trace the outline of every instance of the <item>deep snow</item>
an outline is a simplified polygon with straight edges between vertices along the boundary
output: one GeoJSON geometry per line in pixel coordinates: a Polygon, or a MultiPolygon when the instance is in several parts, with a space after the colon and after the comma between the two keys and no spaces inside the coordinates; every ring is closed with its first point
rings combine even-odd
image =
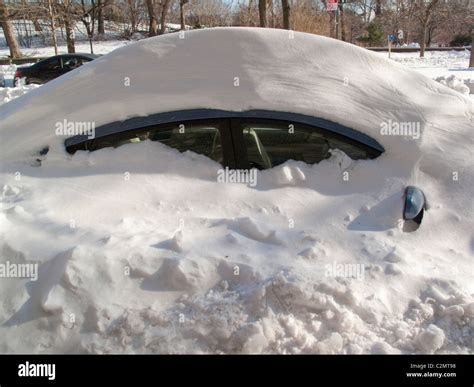
{"type": "MultiPolygon", "coordinates": [[[[449,51],[447,52],[429,51],[425,53],[425,58],[420,58],[418,53],[391,53],[392,60],[399,62],[431,78],[436,80],[453,89],[464,94],[474,94],[474,69],[469,67],[470,50],[466,50],[462,51],[449,51]]],[[[388,55],[385,53],[379,53],[379,55],[388,55]]]]}
{"type": "Polygon", "coordinates": [[[356,353],[473,352],[474,310],[472,181],[473,104],[470,99],[409,69],[359,48],[326,38],[287,31],[233,28],[188,32],[182,40],[176,34],[131,44],[0,107],[2,261],[40,263],[38,282],[1,278],[0,317],[0,352],[211,352],[356,353]],[[327,118],[368,134],[384,145],[386,152],[376,160],[352,161],[340,151],[316,166],[293,161],[259,174],[256,188],[238,184],[220,184],[215,180],[219,164],[190,152],[181,154],[158,143],[146,142],[70,156],[63,151],[63,138],[54,135],[54,123],[59,120],[92,120],[98,125],[126,117],[163,111],[207,107],[234,110],[259,109],[290,111],[327,118]],[[420,229],[412,233],[403,232],[401,217],[403,188],[412,183],[424,189],[430,206],[420,229]],[[386,121],[421,123],[421,139],[381,135],[379,126],[386,121]],[[36,155],[45,144],[51,147],[47,156],[36,155]],[[124,77],[130,77],[130,87],[124,87],[124,77]],[[343,172],[349,172],[349,181],[342,180],[343,172]]]}

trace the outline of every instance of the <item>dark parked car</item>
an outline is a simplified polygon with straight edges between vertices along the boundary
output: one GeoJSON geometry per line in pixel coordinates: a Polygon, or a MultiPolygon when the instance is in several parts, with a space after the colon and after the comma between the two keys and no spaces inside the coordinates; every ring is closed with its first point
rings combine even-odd
{"type": "Polygon", "coordinates": [[[43,84],[68,72],[78,67],[99,57],[98,55],[83,53],[77,53],[75,54],[64,54],[51,57],[30,66],[22,67],[18,68],[15,74],[14,81],[14,85],[21,78],[25,78],[25,84],[43,84]]]}

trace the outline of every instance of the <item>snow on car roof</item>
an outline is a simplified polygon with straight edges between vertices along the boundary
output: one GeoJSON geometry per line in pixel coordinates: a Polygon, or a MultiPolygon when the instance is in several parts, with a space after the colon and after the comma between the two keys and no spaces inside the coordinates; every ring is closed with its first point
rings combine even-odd
{"type": "Polygon", "coordinates": [[[58,122],[93,122],[95,127],[136,116],[189,109],[208,108],[236,111],[256,109],[297,113],[318,117],[344,125],[369,135],[381,143],[388,152],[396,152],[400,147],[416,149],[420,143],[404,136],[385,136],[381,134],[381,126],[399,122],[419,123],[421,130],[420,140],[427,125],[442,125],[444,120],[458,119],[456,126],[461,131],[470,124],[464,112],[473,112],[472,102],[453,91],[413,71],[357,46],[320,36],[284,30],[249,28],[214,28],[177,33],[143,40],[119,49],[53,81],[42,87],[0,108],[2,126],[0,130],[2,155],[8,159],[48,146],[53,151],[64,152],[64,136],[56,135],[55,129],[58,122]]]}
{"type": "Polygon", "coordinates": [[[473,235],[472,103],[462,95],[368,51],[327,38],[278,30],[230,28],[195,31],[144,40],[117,50],[0,107],[0,225],[2,262],[39,264],[37,281],[0,281],[0,291],[8,302],[0,302],[2,350],[21,353],[74,351],[82,353],[157,352],[213,353],[230,352],[329,353],[472,352],[472,338],[462,334],[474,315],[472,271],[473,235]],[[55,136],[55,123],[66,121],[93,121],[96,126],[138,115],[197,108],[232,110],[262,109],[305,114],[334,121],[370,135],[387,150],[377,159],[352,161],[340,150],[314,166],[293,160],[258,173],[257,186],[218,182],[219,164],[203,155],[175,150],[155,140],[70,155],[64,149],[64,136],[55,136]],[[403,192],[408,184],[422,189],[429,205],[420,228],[411,234],[402,230],[403,192]],[[420,139],[381,134],[381,125],[420,123],[420,139]],[[47,145],[51,148],[45,156],[32,156],[47,145]],[[41,157],[41,168],[28,162],[41,157]]]}

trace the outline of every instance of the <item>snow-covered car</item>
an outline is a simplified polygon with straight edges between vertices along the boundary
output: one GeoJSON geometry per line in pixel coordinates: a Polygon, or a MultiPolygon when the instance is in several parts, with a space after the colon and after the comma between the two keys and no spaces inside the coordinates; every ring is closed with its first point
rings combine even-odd
{"type": "MultiPolygon", "coordinates": [[[[252,169],[264,170],[278,166],[290,160],[316,164],[330,157],[336,149],[341,151],[352,160],[376,158],[384,152],[383,147],[376,141],[362,133],[330,121],[305,115],[258,110],[239,112],[205,109],[190,110],[162,113],[108,124],[94,130],[94,135],[83,134],[66,139],[65,144],[67,152],[74,154],[77,150],[94,151],[108,147],[115,147],[148,140],[157,141],[182,152],[189,151],[205,155],[228,169],[246,171],[252,169]]],[[[403,219],[414,222],[413,226],[421,224],[426,204],[424,194],[419,188],[409,186],[404,196],[403,219]]]]}
{"type": "Polygon", "coordinates": [[[328,38],[285,30],[242,28],[214,28],[167,35],[127,45],[0,107],[2,123],[0,130],[2,256],[11,263],[39,262],[38,281],[26,286],[0,284],[2,295],[10,301],[0,304],[0,334],[5,338],[0,351],[40,352],[72,349],[81,352],[309,352],[334,353],[471,352],[474,309],[472,270],[474,242],[472,147],[474,106],[470,99],[418,73],[361,48],[328,38]]]}
{"type": "Polygon", "coordinates": [[[41,85],[81,66],[99,57],[98,55],[83,53],[77,53],[73,54],[63,54],[50,57],[28,66],[22,66],[18,67],[15,73],[13,83],[16,85],[20,79],[24,79],[25,85],[34,84],[41,85]]]}

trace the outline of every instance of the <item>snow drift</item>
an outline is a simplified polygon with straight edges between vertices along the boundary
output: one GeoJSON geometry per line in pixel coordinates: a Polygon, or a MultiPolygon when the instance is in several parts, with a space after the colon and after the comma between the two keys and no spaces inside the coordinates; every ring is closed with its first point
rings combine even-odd
{"type": "Polygon", "coordinates": [[[170,352],[395,353],[472,352],[474,327],[472,173],[473,104],[468,98],[424,76],[355,46],[319,36],[279,30],[220,28],[175,34],[144,40],[115,51],[0,107],[1,199],[2,262],[17,263],[33,262],[39,264],[38,281],[0,278],[0,352],[170,352]],[[93,121],[97,126],[134,116],[197,108],[210,108],[237,111],[257,109],[293,112],[324,118],[366,133],[384,146],[386,152],[376,160],[354,161],[335,149],[331,158],[314,166],[292,161],[258,174],[257,187],[216,182],[219,164],[190,152],[182,154],[159,143],[146,142],[71,156],[64,151],[64,137],[54,135],[55,121],[93,121]],[[401,218],[403,189],[410,184],[423,188],[430,206],[419,231],[404,233],[401,218]],[[419,122],[420,137],[382,135],[381,124],[389,122],[419,122]],[[45,156],[37,153],[47,145],[50,150],[45,156]],[[343,172],[350,173],[347,181],[341,178],[343,172]]]}

